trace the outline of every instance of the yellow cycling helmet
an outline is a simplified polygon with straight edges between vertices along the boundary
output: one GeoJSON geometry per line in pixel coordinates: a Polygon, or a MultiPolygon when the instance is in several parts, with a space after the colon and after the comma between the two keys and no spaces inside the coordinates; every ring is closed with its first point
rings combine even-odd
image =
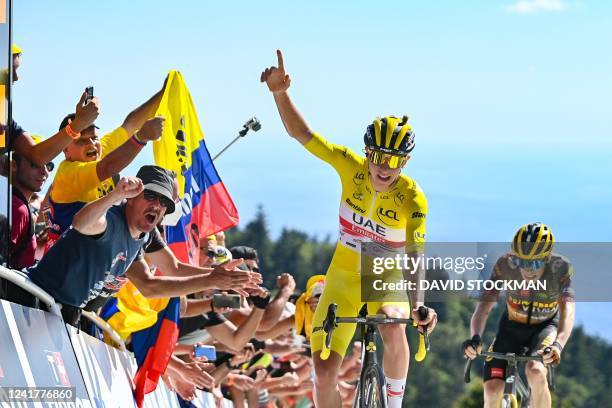
{"type": "Polygon", "coordinates": [[[549,227],[545,224],[539,222],[524,225],[517,231],[512,242],[512,251],[520,258],[529,260],[542,259],[551,254],[554,243],[554,237],[549,227]]]}
{"type": "Polygon", "coordinates": [[[415,136],[410,125],[408,125],[408,116],[404,115],[401,119],[395,116],[377,117],[372,124],[367,127],[364,137],[364,142],[367,148],[381,151],[385,153],[399,155],[406,155],[414,149],[414,140],[415,136]]]}

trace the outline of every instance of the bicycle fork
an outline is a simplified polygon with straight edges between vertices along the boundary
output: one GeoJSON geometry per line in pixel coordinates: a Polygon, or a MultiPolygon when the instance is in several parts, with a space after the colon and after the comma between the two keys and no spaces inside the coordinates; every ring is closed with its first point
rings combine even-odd
{"type": "Polygon", "coordinates": [[[387,390],[386,379],[382,368],[379,364],[377,352],[377,330],[374,326],[366,325],[361,328],[362,332],[362,338],[364,342],[362,346],[362,356],[363,366],[360,378],[359,397],[359,407],[364,407],[371,403],[370,399],[373,393],[378,393],[380,397],[379,403],[382,408],[387,408],[387,390]],[[376,383],[379,388],[378,390],[367,390],[367,384],[372,385],[372,382],[365,379],[369,377],[372,378],[374,375],[377,379],[376,383]]]}

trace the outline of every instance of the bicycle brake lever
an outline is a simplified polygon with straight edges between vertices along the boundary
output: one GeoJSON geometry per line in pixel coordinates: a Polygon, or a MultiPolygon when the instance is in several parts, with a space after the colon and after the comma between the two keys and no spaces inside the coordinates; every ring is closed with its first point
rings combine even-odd
{"type": "Polygon", "coordinates": [[[472,360],[468,358],[464,368],[464,381],[465,383],[469,383],[471,380],[471,370],[472,360]]]}
{"type": "Polygon", "coordinates": [[[425,343],[425,348],[428,352],[430,349],[430,342],[429,335],[427,330],[425,330],[423,334],[425,343]]]}

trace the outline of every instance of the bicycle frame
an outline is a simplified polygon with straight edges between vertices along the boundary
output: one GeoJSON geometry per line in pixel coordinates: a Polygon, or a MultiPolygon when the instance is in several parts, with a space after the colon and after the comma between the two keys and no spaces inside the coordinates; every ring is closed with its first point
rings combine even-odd
{"type": "Polygon", "coordinates": [[[528,406],[531,396],[530,388],[525,383],[518,372],[518,362],[515,355],[506,355],[509,356],[506,371],[506,375],[504,389],[504,394],[508,394],[518,396],[521,401],[521,405],[528,406]]]}
{"type": "MultiPolygon", "coordinates": [[[[377,330],[374,324],[363,323],[365,324],[360,325],[362,345],[362,369],[360,375],[360,379],[357,385],[359,394],[359,399],[355,401],[358,405],[358,400],[363,402],[366,398],[366,389],[362,386],[365,382],[366,377],[370,370],[379,368],[378,363],[377,348],[376,344],[377,340],[377,330]]],[[[383,374],[383,381],[381,384],[384,392],[385,386],[383,374]]],[[[366,317],[365,313],[359,316],[364,318],[366,317]]],[[[383,405],[386,406],[386,399],[384,399],[383,405]]]]}

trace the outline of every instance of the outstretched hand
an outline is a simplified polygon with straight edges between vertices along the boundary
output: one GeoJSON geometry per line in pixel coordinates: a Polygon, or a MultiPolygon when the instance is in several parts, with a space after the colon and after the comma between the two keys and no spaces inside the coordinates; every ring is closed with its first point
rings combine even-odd
{"type": "Polygon", "coordinates": [[[261,276],[259,273],[238,269],[237,266],[243,263],[243,259],[234,259],[218,266],[214,268],[209,277],[209,283],[213,285],[215,288],[223,290],[232,290],[245,297],[250,295],[243,288],[257,289],[259,284],[262,282],[261,276]]]}
{"type": "Polygon", "coordinates": [[[267,68],[261,73],[260,82],[265,82],[272,93],[276,93],[285,92],[289,88],[291,81],[290,77],[285,71],[284,63],[282,54],[280,50],[277,50],[278,67],[274,66],[267,68]]]}

